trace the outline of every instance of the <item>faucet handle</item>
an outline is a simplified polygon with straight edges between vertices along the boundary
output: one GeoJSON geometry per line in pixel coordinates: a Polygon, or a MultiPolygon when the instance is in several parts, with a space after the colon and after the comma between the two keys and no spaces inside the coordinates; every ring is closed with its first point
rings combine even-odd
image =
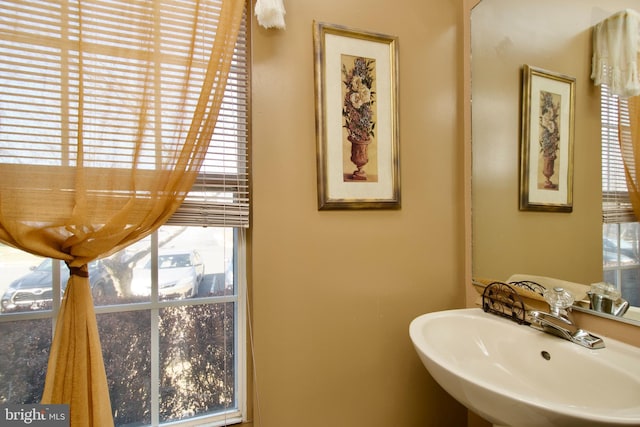
{"type": "Polygon", "coordinates": [[[549,289],[545,290],[544,294],[544,298],[550,306],[552,312],[560,312],[564,311],[572,305],[574,301],[573,295],[568,291],[561,287],[554,287],[553,289],[549,289]]]}

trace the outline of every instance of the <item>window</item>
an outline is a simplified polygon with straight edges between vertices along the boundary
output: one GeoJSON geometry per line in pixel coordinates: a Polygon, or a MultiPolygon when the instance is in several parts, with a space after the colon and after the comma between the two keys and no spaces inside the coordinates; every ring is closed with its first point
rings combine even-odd
{"type": "Polygon", "coordinates": [[[628,111],[625,101],[618,103],[618,97],[611,94],[606,85],[601,85],[602,192],[603,196],[603,261],[604,281],[614,284],[621,292],[623,297],[636,306],[640,306],[640,225],[635,216],[628,194],[623,161],[620,150],[619,137],[619,120],[628,120],[628,111]]]}
{"type": "MultiPolygon", "coordinates": [[[[171,220],[152,235],[89,266],[90,281],[95,305],[115,424],[119,426],[140,425],[201,425],[226,425],[241,421],[245,413],[245,230],[248,225],[248,38],[245,18],[237,45],[222,107],[204,165],[190,193],[171,220]]],[[[19,43],[0,38],[0,157],[4,163],[40,168],[74,165],[73,153],[64,151],[65,137],[72,140],[78,113],[61,93],[73,98],[74,92],[62,90],[67,80],[76,78],[50,55],[63,44],[54,28],[58,15],[74,12],[73,0],[57,2],[23,1],[0,5],[0,32],[22,32],[19,43]],[[20,141],[20,133],[36,124],[41,128],[42,144],[26,144],[20,141]],[[54,152],[50,148],[57,143],[63,148],[54,152]],[[61,130],[55,123],[66,122],[61,130]]],[[[39,403],[43,386],[54,324],[68,275],[68,269],[58,261],[39,258],[0,244],[0,335],[5,343],[0,349],[0,403],[39,403]]],[[[128,107],[125,99],[119,112],[106,105],[94,105],[92,112],[98,114],[84,132],[88,151],[85,161],[95,168],[128,166],[118,155],[120,149],[105,149],[101,140],[124,141],[136,130],[126,118],[128,107]]],[[[90,25],[85,27],[85,35],[97,51],[104,51],[104,61],[86,65],[90,73],[131,73],[132,86],[140,77],[128,67],[135,63],[135,33],[127,45],[115,45],[108,34],[92,34],[90,25]]],[[[180,31],[189,17],[180,7],[192,1],[176,0],[167,18],[172,20],[175,32],[157,42],[185,44],[180,31]]],[[[99,3],[94,12],[109,24],[118,19],[109,7],[151,7],[155,2],[114,1],[99,3]]],[[[151,144],[165,132],[174,132],[174,116],[152,117],[164,125],[144,134],[151,144]]],[[[170,86],[176,69],[170,61],[158,64],[158,74],[153,76],[170,86]]],[[[168,95],[161,100],[164,105],[192,107],[198,92],[190,91],[191,98],[183,102],[168,95]]],[[[142,160],[153,168],[153,150],[142,160]]],[[[114,88],[93,88],[103,96],[114,88]]],[[[174,61],[180,61],[180,46],[176,46],[174,61]]],[[[67,60],[77,61],[72,51],[67,60]]]]}
{"type": "MultiPolygon", "coordinates": [[[[118,253],[90,264],[90,276],[114,416],[116,425],[157,425],[165,422],[204,417],[211,421],[228,423],[241,419],[244,400],[244,357],[244,296],[242,282],[239,278],[238,262],[242,257],[242,228],[163,226],[154,235],[118,253]]],[[[5,343],[0,350],[0,398],[3,403],[38,403],[42,392],[52,334],[52,324],[57,314],[61,291],[68,277],[67,268],[59,262],[36,257],[6,246],[0,246],[0,257],[3,261],[3,273],[0,283],[1,304],[0,333],[5,343]]]]}

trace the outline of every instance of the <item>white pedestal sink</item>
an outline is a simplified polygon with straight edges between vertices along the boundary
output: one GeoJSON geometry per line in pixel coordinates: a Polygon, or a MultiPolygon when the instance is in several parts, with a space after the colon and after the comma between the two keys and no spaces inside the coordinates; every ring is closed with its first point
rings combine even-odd
{"type": "Polygon", "coordinates": [[[569,427],[640,425],[640,349],[614,340],[603,337],[606,347],[602,349],[589,349],[498,316],[484,312],[478,308],[429,313],[418,317],[410,323],[410,337],[419,356],[430,374],[444,389],[461,403],[488,421],[500,425],[522,427],[560,426],[569,427]]]}

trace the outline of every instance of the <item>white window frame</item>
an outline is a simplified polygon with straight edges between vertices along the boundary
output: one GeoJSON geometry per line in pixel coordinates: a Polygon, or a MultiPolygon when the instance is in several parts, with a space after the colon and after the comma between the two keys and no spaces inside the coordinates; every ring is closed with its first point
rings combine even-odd
{"type": "MultiPolygon", "coordinates": [[[[133,311],[149,311],[151,318],[150,343],[151,365],[151,426],[224,426],[247,421],[247,372],[246,368],[247,352],[246,337],[247,323],[246,248],[246,232],[244,228],[234,228],[234,294],[221,296],[209,296],[185,299],[169,300],[159,300],[157,266],[158,244],[157,232],[151,235],[151,261],[155,267],[152,271],[152,294],[148,302],[95,306],[96,317],[100,315],[133,311]],[[213,304],[232,302],[235,307],[234,320],[234,358],[235,386],[237,407],[217,414],[207,414],[184,419],[161,423],[159,411],[160,364],[159,315],[160,309],[168,307],[213,304]]],[[[51,319],[52,327],[52,336],[55,329],[55,323],[60,310],[61,283],[59,271],[63,267],[61,261],[54,260],[52,270],[53,302],[51,310],[13,313],[3,313],[0,317],[0,322],[27,321],[37,319],[51,319]]]]}
{"type": "Polygon", "coordinates": [[[601,123],[602,191],[603,226],[602,233],[604,240],[606,231],[613,226],[615,230],[617,253],[617,265],[606,265],[606,261],[603,256],[603,279],[607,272],[615,272],[615,286],[622,291],[623,271],[636,269],[640,268],[639,264],[624,264],[620,261],[622,256],[621,247],[622,223],[638,223],[629,198],[619,140],[619,129],[618,124],[621,117],[628,117],[628,104],[623,100],[619,103],[619,97],[612,94],[606,84],[600,84],[601,123]]]}
{"type": "MultiPolygon", "coordinates": [[[[194,193],[185,202],[175,217],[169,221],[168,225],[211,226],[224,226],[233,228],[236,236],[234,240],[234,295],[222,296],[210,296],[178,300],[157,300],[157,264],[152,279],[153,291],[149,302],[132,304],[114,304],[94,307],[97,315],[137,310],[149,310],[151,314],[151,383],[155,390],[151,396],[151,425],[192,426],[208,426],[227,425],[247,420],[247,346],[246,332],[248,323],[246,272],[246,228],[248,224],[248,148],[244,147],[238,153],[236,172],[207,171],[207,162],[194,186],[194,193]],[[205,415],[160,424],[159,403],[160,363],[158,318],[161,308],[175,306],[223,303],[234,302],[236,310],[234,325],[235,349],[234,353],[236,382],[235,388],[237,409],[217,415],[205,415]],[[209,207],[209,215],[195,215],[191,212],[206,211],[209,207]],[[229,194],[233,194],[234,205],[225,202],[229,194]],[[224,200],[211,209],[220,193],[224,200]],[[236,206],[241,206],[236,212],[236,206]]],[[[229,92],[236,94],[240,102],[246,102],[246,108],[240,116],[235,116],[233,111],[218,121],[219,132],[213,139],[224,147],[224,142],[234,138],[246,140],[248,146],[249,83],[249,29],[251,2],[246,1],[245,22],[242,30],[246,43],[242,65],[232,64],[229,92]],[[245,85],[233,85],[241,80],[245,85]]],[[[52,331],[55,331],[55,322],[60,310],[61,292],[60,269],[66,267],[54,261],[52,272],[53,302],[51,310],[0,314],[0,322],[23,321],[37,319],[51,319],[52,331]]],[[[155,232],[152,236],[152,261],[157,262],[158,238],[155,232]]]]}

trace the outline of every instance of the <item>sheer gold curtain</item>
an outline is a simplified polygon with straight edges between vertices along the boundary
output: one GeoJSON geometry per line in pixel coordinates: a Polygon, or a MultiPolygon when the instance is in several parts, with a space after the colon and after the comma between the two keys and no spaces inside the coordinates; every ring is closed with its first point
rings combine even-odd
{"type": "Polygon", "coordinates": [[[87,262],[117,251],[153,232],[172,215],[191,188],[205,155],[216,122],[245,5],[244,0],[117,0],[113,1],[63,0],[39,3],[44,19],[14,12],[25,5],[11,1],[0,6],[1,18],[15,17],[15,25],[1,33],[7,45],[23,56],[21,61],[43,64],[42,78],[29,83],[59,95],[52,105],[40,105],[31,98],[11,104],[12,111],[0,112],[0,127],[12,126],[21,132],[5,132],[16,140],[0,145],[0,241],[29,252],[66,261],[71,273],[58,316],[51,350],[42,402],[70,404],[71,426],[113,426],[108,389],[88,277],[87,262]],[[191,23],[188,37],[177,36],[176,23],[186,15],[191,23]],[[199,91],[194,102],[188,92],[199,91]],[[54,126],[44,122],[56,116],[54,126]],[[13,114],[11,121],[2,118],[13,114]]]}
{"type": "Polygon", "coordinates": [[[640,176],[637,175],[640,170],[640,96],[635,96],[625,99],[619,100],[619,136],[622,159],[623,159],[628,191],[629,196],[636,218],[640,219],[640,176]]]}

